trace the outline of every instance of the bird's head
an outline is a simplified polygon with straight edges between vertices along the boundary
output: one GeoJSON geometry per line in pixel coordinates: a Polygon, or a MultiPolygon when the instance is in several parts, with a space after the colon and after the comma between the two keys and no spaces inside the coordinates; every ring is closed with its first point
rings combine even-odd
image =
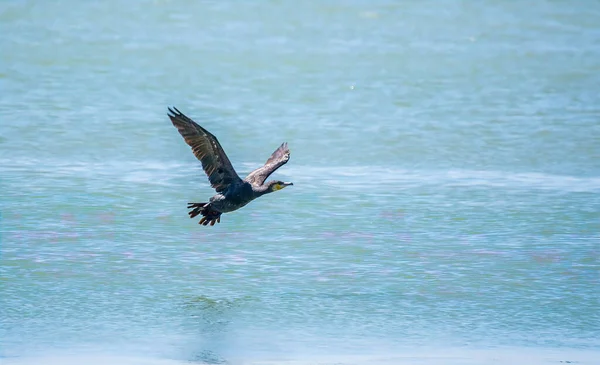
{"type": "Polygon", "coordinates": [[[276,181],[270,181],[268,191],[270,192],[274,192],[282,189],[288,186],[290,186],[294,184],[290,182],[276,181]]]}

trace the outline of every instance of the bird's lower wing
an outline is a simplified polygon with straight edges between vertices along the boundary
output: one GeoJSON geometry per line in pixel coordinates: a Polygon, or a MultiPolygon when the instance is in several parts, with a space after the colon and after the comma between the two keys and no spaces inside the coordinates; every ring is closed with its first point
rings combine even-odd
{"type": "Polygon", "coordinates": [[[288,147],[287,148],[287,143],[283,143],[280,147],[275,150],[263,166],[251,172],[245,179],[247,181],[252,184],[262,185],[269,176],[279,168],[288,162],[290,155],[290,151],[288,147]]]}
{"type": "Polygon", "coordinates": [[[169,118],[182,136],[187,144],[191,147],[193,152],[197,159],[201,161],[203,169],[207,175],[212,186],[217,192],[221,192],[227,188],[230,184],[240,182],[240,179],[216,137],[179,111],[177,108],[169,109],[169,118]]]}

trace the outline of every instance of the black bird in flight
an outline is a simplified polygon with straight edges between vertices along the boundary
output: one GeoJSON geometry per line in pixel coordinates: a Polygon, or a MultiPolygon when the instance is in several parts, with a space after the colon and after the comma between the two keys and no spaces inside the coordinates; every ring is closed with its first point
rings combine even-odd
{"type": "Polygon", "coordinates": [[[188,213],[192,219],[201,213],[202,217],[198,224],[213,225],[220,220],[221,214],[234,211],[244,206],[253,200],[263,195],[280,190],[294,183],[275,180],[264,182],[275,170],[287,163],[290,157],[290,152],[285,142],[275,150],[263,166],[256,169],[243,179],[239,177],[216,137],[182,113],[174,107],[168,109],[168,116],[202,165],[203,169],[207,175],[212,187],[216,190],[217,194],[210,198],[209,203],[188,203],[188,209],[193,209],[188,213]]]}

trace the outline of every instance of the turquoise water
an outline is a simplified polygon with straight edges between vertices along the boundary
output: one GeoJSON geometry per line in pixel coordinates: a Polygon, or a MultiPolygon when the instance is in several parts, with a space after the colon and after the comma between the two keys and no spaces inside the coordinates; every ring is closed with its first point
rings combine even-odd
{"type": "Polygon", "coordinates": [[[600,4],[593,2],[399,2],[337,1],[325,2],[196,2],[159,1],[39,2],[6,1],[0,4],[0,206],[1,218],[0,355],[7,364],[91,363],[374,364],[598,363],[600,340],[600,92],[600,4]],[[200,166],[166,116],[166,107],[174,105],[217,135],[241,175],[260,165],[281,142],[288,141],[292,160],[274,175],[295,185],[258,200],[236,212],[224,215],[220,224],[206,228],[187,218],[186,202],[207,200],[213,193],[200,166]]]}

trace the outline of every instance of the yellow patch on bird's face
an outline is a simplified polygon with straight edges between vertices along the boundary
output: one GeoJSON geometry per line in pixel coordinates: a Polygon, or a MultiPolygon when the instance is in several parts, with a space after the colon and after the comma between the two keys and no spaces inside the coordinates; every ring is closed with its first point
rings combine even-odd
{"type": "Polygon", "coordinates": [[[273,191],[277,191],[283,189],[284,187],[284,185],[280,184],[275,184],[273,187],[273,191]]]}

